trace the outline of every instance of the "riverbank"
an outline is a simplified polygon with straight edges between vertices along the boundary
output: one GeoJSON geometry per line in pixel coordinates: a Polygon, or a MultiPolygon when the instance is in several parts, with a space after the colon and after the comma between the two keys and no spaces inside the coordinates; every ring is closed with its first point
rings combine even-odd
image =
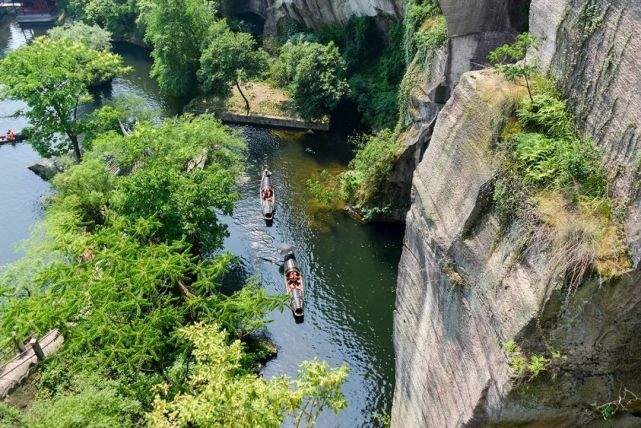
{"type": "Polygon", "coordinates": [[[296,113],[289,95],[283,90],[272,86],[264,82],[250,82],[241,85],[242,95],[237,87],[233,87],[231,96],[224,100],[215,97],[205,96],[197,97],[190,102],[185,109],[188,112],[198,113],[213,112],[224,122],[235,124],[242,124],[296,130],[309,130],[326,132],[330,130],[330,122],[328,118],[315,121],[308,121],[303,119],[296,113]],[[249,113],[246,108],[245,98],[250,106],[249,113]]]}

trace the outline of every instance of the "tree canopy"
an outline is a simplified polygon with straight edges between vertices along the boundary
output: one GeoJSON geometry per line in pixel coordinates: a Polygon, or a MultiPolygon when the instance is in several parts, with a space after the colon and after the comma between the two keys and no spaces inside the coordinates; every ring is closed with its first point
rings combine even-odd
{"type": "Polygon", "coordinates": [[[110,51],[112,46],[111,43],[111,33],[96,25],[88,25],[82,22],[75,22],[73,23],[54,27],[47,32],[47,36],[53,40],[66,40],[70,42],[80,42],[92,49],[99,51],[110,51]]]}
{"type": "Polygon", "coordinates": [[[197,86],[197,73],[203,48],[209,39],[210,30],[214,22],[214,8],[202,0],[145,0],[141,5],[141,21],[145,27],[145,40],[153,47],[152,56],[154,60],[151,73],[164,93],[178,97],[188,96],[197,86]]]}
{"type": "Polygon", "coordinates": [[[20,340],[33,333],[40,335],[55,327],[66,337],[63,349],[43,366],[37,386],[42,395],[25,415],[0,406],[0,419],[23,420],[27,425],[46,426],[56,420],[87,426],[111,426],[116,419],[122,426],[138,426],[147,418],[154,423],[216,421],[255,421],[260,417],[277,426],[287,414],[305,412],[301,417],[312,419],[324,406],[338,411],[345,405],[340,389],[347,369],[331,370],[321,363],[310,363],[294,386],[284,379],[267,382],[255,375],[255,356],[264,352],[257,346],[237,341],[266,325],[265,313],[285,306],[285,296],[269,296],[254,280],[233,294],[223,292],[221,282],[235,257],[220,251],[227,230],[216,219],[219,212],[229,213],[238,195],[233,191],[244,161],[245,143],[209,115],[171,119],[157,127],[141,122],[128,137],[110,131],[96,137],[80,163],[54,178],[55,192],[24,259],[2,271],[0,281],[4,296],[0,304],[0,350],[12,348],[13,332],[20,340]],[[226,412],[198,414],[202,398],[210,400],[205,407],[222,409],[226,412]],[[208,374],[221,374],[221,378],[207,378],[208,374]]]}
{"type": "Polygon", "coordinates": [[[138,31],[136,23],[138,15],[138,6],[139,0],[67,0],[66,8],[71,15],[87,23],[97,25],[121,37],[134,35],[138,31]]]}
{"type": "Polygon", "coordinates": [[[87,122],[80,117],[79,108],[82,104],[93,100],[88,88],[93,84],[105,81],[127,72],[120,57],[111,53],[94,50],[80,42],[76,42],[63,38],[55,40],[47,37],[39,37],[30,44],[8,54],[0,63],[1,97],[23,100],[29,108],[23,112],[30,124],[28,131],[30,143],[45,157],[65,152],[72,148],[77,158],[81,157],[79,137],[87,128],[87,122]]]}
{"type": "Polygon", "coordinates": [[[301,43],[293,43],[289,42],[282,47],[280,55],[272,70],[272,75],[279,84],[287,87],[293,98],[296,109],[304,119],[319,119],[332,111],[347,92],[348,86],[345,76],[346,64],[334,42],[326,44],[305,41],[301,43]]]}
{"type": "Polygon", "coordinates": [[[201,66],[197,74],[205,92],[226,98],[230,93],[230,87],[233,83],[244,98],[248,112],[250,108],[249,102],[242,91],[240,84],[241,79],[250,79],[256,77],[267,68],[268,56],[264,51],[256,49],[256,43],[252,35],[247,33],[233,33],[224,21],[219,21],[212,32],[211,40],[205,48],[200,60],[201,66]]]}

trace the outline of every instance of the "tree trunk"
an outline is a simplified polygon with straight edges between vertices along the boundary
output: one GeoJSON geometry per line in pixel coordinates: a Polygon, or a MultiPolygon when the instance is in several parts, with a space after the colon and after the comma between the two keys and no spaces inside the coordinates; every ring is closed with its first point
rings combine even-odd
{"type": "Polygon", "coordinates": [[[525,75],[524,78],[525,78],[526,86],[530,100],[532,105],[534,105],[533,95],[532,94],[530,85],[529,80],[527,75],[525,75]]]}
{"type": "Polygon", "coordinates": [[[248,100],[242,90],[239,84],[239,81],[237,80],[235,81],[236,85],[236,86],[245,102],[246,108],[246,114],[249,114],[250,112],[250,104],[248,100]]]}
{"type": "Polygon", "coordinates": [[[82,154],[80,148],[78,139],[77,135],[69,133],[68,136],[71,141],[76,159],[79,163],[80,162],[82,158],[82,154]]]}

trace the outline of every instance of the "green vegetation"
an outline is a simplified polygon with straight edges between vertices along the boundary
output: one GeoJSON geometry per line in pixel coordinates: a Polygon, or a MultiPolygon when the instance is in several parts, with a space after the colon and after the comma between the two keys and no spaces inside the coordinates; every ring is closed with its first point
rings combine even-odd
{"type": "Polygon", "coordinates": [[[292,96],[296,110],[305,120],[317,120],[330,113],[337,105],[347,90],[347,84],[344,78],[345,72],[345,63],[336,46],[331,42],[326,45],[304,41],[299,43],[289,42],[282,46],[280,55],[273,65],[270,73],[275,83],[283,87],[287,87],[292,96]]]}
{"type": "Polygon", "coordinates": [[[388,130],[384,130],[375,135],[355,137],[351,140],[357,149],[356,155],[350,164],[349,170],[341,176],[341,189],[346,200],[354,204],[356,208],[363,212],[367,219],[372,206],[379,207],[385,196],[380,194],[381,187],[391,170],[398,151],[398,141],[395,134],[388,130]]]}
{"type": "Polygon", "coordinates": [[[348,77],[349,89],[348,96],[350,100],[356,104],[358,111],[362,114],[364,124],[371,129],[378,130],[392,126],[396,122],[398,85],[402,78],[405,68],[405,63],[402,50],[403,33],[401,24],[397,22],[389,22],[389,30],[387,36],[382,32],[374,19],[369,17],[354,17],[343,27],[336,25],[326,27],[315,35],[323,43],[333,42],[338,46],[342,55],[346,62],[346,73],[348,77]]]}
{"type": "Polygon", "coordinates": [[[267,53],[261,50],[256,50],[256,44],[252,36],[247,33],[233,33],[222,20],[216,24],[211,41],[204,50],[200,59],[201,66],[197,73],[205,93],[227,98],[231,95],[230,85],[234,84],[245,102],[246,112],[250,112],[250,103],[241,88],[240,81],[257,77],[267,68],[268,57],[267,53]]]}
{"type": "Polygon", "coordinates": [[[551,361],[561,358],[560,353],[553,351],[552,354],[552,358],[547,358],[542,355],[532,355],[528,358],[522,351],[519,345],[513,341],[509,341],[503,344],[503,349],[507,356],[509,365],[513,376],[517,379],[527,379],[527,381],[532,381],[538,377],[541,373],[548,371],[551,361]]]}
{"type": "Polygon", "coordinates": [[[527,59],[527,50],[531,47],[536,46],[538,42],[537,39],[528,33],[521,33],[513,44],[505,44],[491,52],[488,58],[489,62],[502,74],[509,80],[516,81],[524,78],[530,99],[534,103],[530,81],[538,69],[538,65],[529,63],[527,59]]]}
{"type": "Polygon", "coordinates": [[[181,334],[189,340],[193,347],[194,366],[191,370],[183,392],[167,397],[169,391],[166,387],[155,399],[148,423],[155,427],[188,426],[250,426],[279,427],[288,413],[296,413],[297,427],[303,419],[309,424],[314,422],[321,410],[329,408],[336,412],[346,408],[347,402],[339,389],[347,375],[347,367],[329,371],[327,365],[316,361],[304,363],[294,384],[284,376],[268,381],[242,368],[243,347],[239,340],[229,343],[227,334],[215,325],[204,326],[199,324],[181,329],[181,334]]]}
{"type": "Polygon", "coordinates": [[[68,42],[79,42],[91,49],[98,51],[102,51],[107,52],[111,50],[111,33],[96,25],[90,25],[80,22],[76,22],[72,24],[66,24],[52,28],[47,32],[47,36],[53,40],[64,40],[68,42]]]}
{"type": "Polygon", "coordinates": [[[254,281],[232,295],[222,292],[220,284],[234,257],[220,251],[227,230],[218,222],[216,212],[230,213],[236,198],[234,187],[244,159],[244,142],[209,116],[174,118],[157,127],[140,122],[130,137],[110,132],[97,136],[80,163],[54,178],[55,195],[50,200],[44,219],[24,259],[4,271],[0,277],[0,288],[5,296],[0,312],[0,350],[13,348],[12,331],[20,341],[32,333],[40,335],[55,327],[66,337],[63,349],[43,365],[36,381],[38,392],[34,405],[21,416],[12,409],[1,408],[2,418],[20,418],[33,427],[61,423],[82,426],[138,426],[147,418],[154,423],[214,424],[232,420],[247,426],[258,420],[277,427],[288,414],[312,420],[323,407],[340,410],[346,405],[340,390],[348,369],[330,370],[322,363],[305,363],[295,383],[282,378],[267,382],[255,375],[256,359],[262,352],[248,336],[265,325],[264,314],[285,304],[283,296],[269,296],[254,281]],[[221,412],[210,412],[214,405],[221,412]]]}
{"type": "Polygon", "coordinates": [[[502,133],[500,150],[504,157],[501,175],[495,186],[494,200],[506,226],[517,217],[538,241],[543,239],[557,256],[550,268],[550,278],[569,275],[570,288],[576,288],[583,278],[593,270],[602,278],[616,276],[627,270],[630,264],[619,221],[615,215],[616,208],[609,194],[608,176],[601,163],[600,153],[591,140],[583,138],[574,130],[574,121],[563,98],[546,79],[539,77],[533,80],[532,97],[521,101],[516,110],[516,117],[507,122],[502,133]]]}
{"type": "Polygon", "coordinates": [[[89,90],[90,86],[98,82],[103,82],[129,71],[122,64],[122,60],[119,56],[106,52],[94,50],[79,42],[73,42],[65,38],[55,40],[45,37],[39,37],[31,43],[7,55],[0,63],[0,82],[2,86],[2,97],[22,99],[30,108],[22,113],[29,119],[30,125],[28,132],[30,142],[38,152],[46,156],[64,153],[72,148],[77,159],[81,159],[80,136],[88,130],[88,120],[79,115],[79,106],[92,100],[89,90]]]}
{"type": "Polygon", "coordinates": [[[121,37],[136,37],[138,32],[137,30],[138,6],[139,0],[66,0],[66,8],[73,17],[89,24],[97,25],[121,37]]]}
{"type": "Polygon", "coordinates": [[[204,48],[209,39],[211,29],[214,22],[214,10],[208,3],[200,0],[149,0],[143,4],[140,20],[145,26],[145,41],[153,47],[152,56],[154,60],[151,73],[152,77],[156,79],[160,88],[164,93],[176,97],[186,97],[193,94],[197,86],[197,74],[200,64],[200,58],[204,48]]]}

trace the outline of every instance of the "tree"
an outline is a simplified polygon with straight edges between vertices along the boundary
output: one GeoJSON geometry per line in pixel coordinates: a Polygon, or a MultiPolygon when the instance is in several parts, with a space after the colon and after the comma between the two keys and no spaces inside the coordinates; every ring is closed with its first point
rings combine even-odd
{"type": "Polygon", "coordinates": [[[538,45],[537,39],[528,32],[519,35],[514,43],[502,45],[490,53],[488,57],[489,62],[502,74],[509,80],[514,81],[522,77],[525,81],[530,101],[534,103],[529,79],[539,70],[537,66],[528,62],[527,55],[528,48],[538,45]]]}
{"type": "Polygon", "coordinates": [[[79,42],[73,42],[66,39],[55,40],[45,37],[39,37],[31,44],[23,47],[11,53],[0,62],[0,78],[2,97],[23,100],[30,108],[24,112],[30,123],[28,131],[30,141],[37,151],[46,156],[56,155],[67,151],[72,148],[77,159],[82,158],[79,139],[88,124],[79,116],[79,106],[92,100],[88,89],[95,81],[105,81],[129,71],[123,65],[121,57],[107,52],[100,52],[92,49],[79,42]]]}
{"type": "Polygon", "coordinates": [[[197,72],[203,47],[209,38],[210,29],[214,21],[214,9],[202,0],[146,0],[141,6],[141,21],[146,28],[145,39],[153,48],[152,56],[154,61],[150,75],[155,78],[163,92],[172,96],[185,97],[197,87],[197,72]]]}
{"type": "Polygon", "coordinates": [[[267,55],[263,50],[256,50],[256,43],[251,34],[245,33],[233,33],[222,20],[221,22],[216,24],[218,28],[214,31],[210,42],[205,49],[200,59],[201,67],[198,73],[203,89],[208,93],[223,97],[230,96],[230,85],[234,84],[245,101],[247,114],[250,110],[250,104],[242,90],[240,84],[241,78],[252,78],[257,76],[266,69],[268,60],[267,55]]]}
{"type": "Polygon", "coordinates": [[[138,14],[138,0],[68,0],[66,8],[73,17],[81,20],[90,24],[97,25],[120,37],[133,35],[137,32],[136,21],[138,14]]]}
{"type": "Polygon", "coordinates": [[[345,79],[346,64],[334,42],[325,45],[318,43],[304,42],[296,44],[288,43],[282,48],[280,56],[276,66],[276,80],[282,84],[288,82],[288,88],[292,96],[297,110],[303,118],[312,120],[320,118],[333,110],[341,99],[347,93],[348,85],[345,79]]]}
{"type": "Polygon", "coordinates": [[[198,324],[181,330],[182,335],[192,343],[195,362],[190,371],[185,392],[169,397],[159,394],[154,401],[154,407],[148,416],[150,424],[157,427],[192,426],[243,426],[280,427],[288,413],[294,414],[297,427],[304,421],[310,426],[325,407],[338,412],[346,407],[347,403],[340,389],[346,378],[348,371],[346,366],[330,370],[327,365],[316,361],[303,363],[297,381],[293,383],[286,377],[278,377],[268,381],[243,369],[241,365],[242,345],[238,340],[228,344],[228,335],[215,324],[209,325],[198,324]]]}
{"type": "Polygon", "coordinates": [[[111,33],[96,25],[90,25],[80,22],[76,22],[72,24],[66,24],[52,28],[47,32],[47,36],[53,40],[66,40],[70,42],[80,42],[92,49],[99,51],[110,51],[112,46],[111,43],[111,33]]]}

